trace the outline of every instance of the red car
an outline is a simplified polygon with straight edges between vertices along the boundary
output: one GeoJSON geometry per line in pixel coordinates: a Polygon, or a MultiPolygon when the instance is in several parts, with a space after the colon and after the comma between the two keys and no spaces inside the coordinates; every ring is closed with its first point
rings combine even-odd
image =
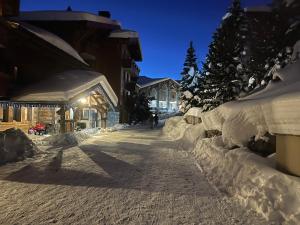
{"type": "Polygon", "coordinates": [[[42,135],[47,133],[47,130],[45,125],[41,123],[37,123],[35,127],[30,128],[28,132],[29,134],[42,135]]]}

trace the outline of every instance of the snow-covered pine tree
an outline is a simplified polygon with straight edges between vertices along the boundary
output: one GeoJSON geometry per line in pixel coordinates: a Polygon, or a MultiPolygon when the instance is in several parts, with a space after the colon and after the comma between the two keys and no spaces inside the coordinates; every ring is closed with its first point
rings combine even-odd
{"type": "Polygon", "coordinates": [[[181,73],[182,77],[182,79],[180,83],[181,87],[181,107],[180,105],[181,111],[185,112],[190,108],[196,105],[193,99],[195,91],[195,88],[197,85],[199,74],[198,66],[197,63],[197,59],[195,51],[195,49],[193,46],[193,42],[191,41],[188,49],[187,52],[183,70],[181,73]]]}
{"type": "Polygon", "coordinates": [[[276,50],[276,55],[271,59],[269,64],[272,66],[268,73],[267,72],[263,80],[265,85],[271,80],[275,71],[279,69],[284,67],[291,62],[293,51],[293,47],[296,42],[300,39],[300,2],[298,1],[275,0],[274,3],[273,14],[275,14],[277,19],[274,24],[273,32],[275,37],[274,36],[273,46],[276,50]]]}
{"type": "Polygon", "coordinates": [[[278,25],[283,22],[279,20],[280,18],[277,12],[273,11],[273,12],[268,11],[264,12],[258,11],[257,13],[255,10],[248,12],[246,8],[247,33],[245,34],[246,38],[246,47],[245,49],[246,53],[243,62],[246,72],[250,78],[249,83],[248,91],[250,91],[261,86],[262,86],[266,83],[265,78],[267,73],[274,64],[272,61],[273,59],[281,49],[283,45],[283,40],[281,27],[283,27],[278,25]]]}
{"type": "Polygon", "coordinates": [[[240,0],[233,0],[232,6],[229,9],[227,14],[223,18],[223,20],[220,26],[213,35],[213,40],[209,47],[209,51],[204,64],[202,73],[204,77],[204,83],[200,84],[198,95],[201,99],[199,104],[203,109],[205,111],[212,109],[219,105],[229,101],[234,100],[239,96],[245,86],[247,86],[248,78],[245,78],[242,63],[242,55],[244,51],[243,27],[244,19],[244,12],[241,7],[240,0]]]}

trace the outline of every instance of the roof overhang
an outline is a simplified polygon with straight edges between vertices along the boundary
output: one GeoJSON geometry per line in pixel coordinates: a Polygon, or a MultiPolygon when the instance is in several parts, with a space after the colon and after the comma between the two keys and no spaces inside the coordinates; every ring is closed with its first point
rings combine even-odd
{"type": "Polygon", "coordinates": [[[130,51],[133,58],[137,61],[142,61],[142,50],[140,42],[139,34],[135,31],[125,30],[115,30],[117,31],[112,31],[110,35],[109,34],[109,38],[116,39],[127,39],[128,41],[128,47],[130,51]]]}
{"type": "Polygon", "coordinates": [[[46,11],[28,11],[20,12],[18,19],[22,21],[70,21],[68,22],[75,21],[85,21],[108,25],[115,27],[121,27],[121,25],[118,21],[108,18],[101,16],[96,15],[89,13],[77,11],[61,11],[50,10],[46,11]]]}
{"type": "Polygon", "coordinates": [[[68,104],[76,101],[84,95],[84,94],[94,90],[99,90],[104,97],[106,97],[108,102],[112,104],[113,107],[117,107],[118,103],[118,99],[116,95],[107,80],[105,76],[99,73],[92,71],[76,70],[71,71],[67,71],[54,75],[47,79],[18,91],[16,97],[11,98],[12,101],[19,102],[37,103],[46,104],[68,104]]]}
{"type": "Polygon", "coordinates": [[[49,44],[50,44],[60,50],[87,66],[88,65],[82,58],[74,48],[62,39],[56,35],[45,30],[27,23],[23,22],[18,22],[19,27],[20,27],[33,35],[41,39],[49,44]]]}
{"type": "Polygon", "coordinates": [[[156,84],[164,82],[169,80],[173,82],[177,85],[180,86],[180,84],[176,81],[170,78],[166,78],[158,80],[145,84],[146,85],[138,85],[137,83],[137,87],[139,87],[141,89],[151,86],[156,85],[156,84]]]}

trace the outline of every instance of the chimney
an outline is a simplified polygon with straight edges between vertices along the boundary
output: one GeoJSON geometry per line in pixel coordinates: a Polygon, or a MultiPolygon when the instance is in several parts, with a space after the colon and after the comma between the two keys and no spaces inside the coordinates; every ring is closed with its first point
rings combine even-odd
{"type": "Polygon", "coordinates": [[[19,15],[20,7],[20,0],[0,0],[0,16],[10,17],[14,17],[19,15]]]}
{"type": "Polygon", "coordinates": [[[99,11],[98,14],[100,16],[108,18],[111,18],[111,13],[108,11],[99,11]]]}
{"type": "Polygon", "coordinates": [[[68,6],[67,10],[65,11],[73,11],[71,7],[72,6],[68,6]]]}

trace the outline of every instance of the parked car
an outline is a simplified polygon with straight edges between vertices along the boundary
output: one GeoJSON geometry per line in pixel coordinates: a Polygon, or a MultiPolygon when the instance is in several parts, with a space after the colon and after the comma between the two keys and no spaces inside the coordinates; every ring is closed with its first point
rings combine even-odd
{"type": "Polygon", "coordinates": [[[46,134],[47,132],[46,125],[45,125],[41,123],[37,123],[34,127],[30,128],[28,131],[29,134],[42,135],[46,134]]]}

